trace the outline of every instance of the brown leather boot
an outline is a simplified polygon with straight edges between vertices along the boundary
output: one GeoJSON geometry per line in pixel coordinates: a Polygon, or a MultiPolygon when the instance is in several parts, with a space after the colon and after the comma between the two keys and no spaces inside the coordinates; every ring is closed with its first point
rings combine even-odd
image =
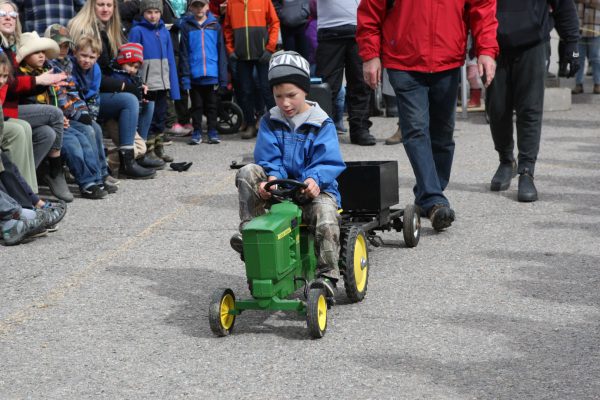
{"type": "Polygon", "coordinates": [[[594,84],[593,91],[594,94],[600,94],[600,84],[594,84]]]}
{"type": "Polygon", "coordinates": [[[574,94],[580,94],[584,92],[583,85],[581,84],[576,84],[576,86],[572,89],[571,93],[574,94]]]}
{"type": "Polygon", "coordinates": [[[395,133],[390,137],[385,140],[385,144],[388,145],[393,145],[402,143],[402,134],[399,125],[395,133]]]}

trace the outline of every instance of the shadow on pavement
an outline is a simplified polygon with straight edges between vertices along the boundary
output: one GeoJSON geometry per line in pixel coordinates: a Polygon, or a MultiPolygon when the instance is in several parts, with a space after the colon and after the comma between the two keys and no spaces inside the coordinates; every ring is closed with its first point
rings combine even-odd
{"type": "Polygon", "coordinates": [[[520,399],[597,399],[600,392],[600,352],[597,345],[600,340],[600,321],[598,314],[600,295],[597,269],[600,264],[600,257],[568,253],[536,252],[488,252],[490,258],[526,263],[531,259],[531,264],[517,268],[514,275],[523,279],[506,280],[505,285],[514,293],[515,301],[538,302],[536,307],[524,307],[523,312],[533,311],[536,317],[528,318],[506,309],[507,315],[491,313],[451,314],[439,316],[442,323],[457,326],[459,331],[482,331],[489,340],[488,353],[471,348],[469,341],[457,336],[449,349],[436,349],[437,357],[421,357],[406,353],[384,353],[363,355],[356,361],[387,374],[391,371],[421,375],[434,384],[447,386],[466,398],[515,400],[520,399]],[[553,312],[565,314],[572,317],[553,316],[553,312]]]}

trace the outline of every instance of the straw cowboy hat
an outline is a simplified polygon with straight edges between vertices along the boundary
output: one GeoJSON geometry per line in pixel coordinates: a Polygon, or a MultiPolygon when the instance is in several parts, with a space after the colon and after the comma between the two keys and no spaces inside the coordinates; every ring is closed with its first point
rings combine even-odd
{"type": "Polygon", "coordinates": [[[19,45],[17,50],[16,59],[19,63],[28,56],[40,51],[44,51],[48,59],[55,59],[60,53],[59,45],[53,40],[49,38],[40,37],[37,32],[26,32],[21,35],[19,45]]]}

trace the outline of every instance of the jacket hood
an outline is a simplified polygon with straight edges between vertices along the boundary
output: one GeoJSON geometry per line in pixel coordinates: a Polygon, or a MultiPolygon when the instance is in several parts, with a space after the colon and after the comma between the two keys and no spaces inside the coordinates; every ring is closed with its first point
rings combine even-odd
{"type": "MultiPolygon", "coordinates": [[[[302,125],[308,124],[320,128],[323,124],[329,117],[327,113],[321,108],[317,102],[306,100],[306,103],[310,105],[311,112],[306,122],[305,121],[302,125]]],[[[281,122],[288,125],[286,118],[279,107],[275,105],[269,112],[270,118],[281,122]]]]}
{"type": "Polygon", "coordinates": [[[132,27],[137,26],[139,25],[148,29],[159,29],[165,26],[163,19],[161,18],[157,24],[155,25],[151,23],[141,16],[140,19],[137,19],[133,21],[132,27]]]}
{"type": "MultiPolygon", "coordinates": [[[[214,15],[209,11],[206,13],[207,19],[199,26],[204,26],[209,24],[211,23],[218,22],[214,15]]],[[[188,16],[183,17],[183,23],[189,23],[198,28],[198,24],[196,20],[194,15],[186,15],[188,16]]]]}

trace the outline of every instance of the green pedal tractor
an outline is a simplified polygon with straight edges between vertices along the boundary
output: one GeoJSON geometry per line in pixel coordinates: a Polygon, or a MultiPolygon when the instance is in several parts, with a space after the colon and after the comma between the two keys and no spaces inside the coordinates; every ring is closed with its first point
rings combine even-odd
{"type": "MultiPolygon", "coordinates": [[[[292,180],[283,179],[269,182],[266,187],[279,202],[273,205],[266,214],[256,217],[245,226],[242,232],[243,244],[243,255],[248,283],[252,298],[238,300],[231,289],[217,289],[212,295],[209,308],[209,321],[211,329],[217,336],[227,336],[233,329],[236,316],[247,310],[295,311],[305,316],[310,337],[321,338],[327,330],[328,310],[333,302],[322,286],[314,283],[317,263],[312,232],[302,224],[302,211],[300,207],[306,199],[300,194],[306,184],[292,180]],[[298,289],[303,289],[302,298],[290,298],[298,289]]],[[[346,198],[351,208],[342,212],[341,237],[340,271],[343,276],[346,295],[351,302],[359,302],[364,299],[368,285],[369,268],[368,243],[379,245],[382,241],[375,235],[374,230],[404,230],[404,238],[408,247],[416,247],[420,234],[420,216],[413,204],[402,210],[391,210],[388,203],[397,204],[398,192],[397,162],[347,163],[347,169],[339,178],[342,200],[346,205],[346,198]],[[363,197],[373,184],[378,187],[371,197],[363,197]],[[356,207],[353,202],[353,195],[363,202],[364,206],[356,207]],[[392,190],[396,194],[385,197],[380,194],[392,190]],[[376,174],[380,179],[375,179],[369,174],[376,174]]]]}

